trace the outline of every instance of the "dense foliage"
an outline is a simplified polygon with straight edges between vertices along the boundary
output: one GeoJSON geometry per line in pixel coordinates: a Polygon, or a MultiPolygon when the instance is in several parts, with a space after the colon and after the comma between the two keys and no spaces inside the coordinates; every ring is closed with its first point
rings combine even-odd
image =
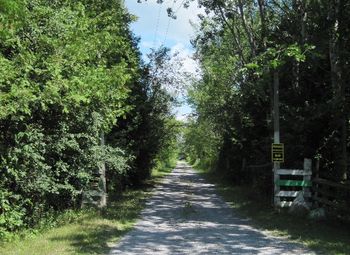
{"type": "Polygon", "coordinates": [[[161,81],[148,70],[160,68],[160,63],[167,60],[167,51],[162,49],[149,58],[158,60],[146,65],[142,63],[137,46],[138,41],[129,30],[129,24],[135,18],[127,12],[121,0],[105,1],[96,0],[66,1],[37,0],[33,1],[19,0],[8,1],[0,0],[0,139],[0,238],[25,226],[33,226],[49,213],[80,206],[83,191],[87,189],[101,162],[105,162],[107,169],[107,183],[109,191],[118,191],[126,185],[134,185],[147,178],[158,160],[168,160],[172,153],[176,139],[176,129],[171,127],[172,117],[170,113],[170,97],[162,86],[161,81]],[[100,142],[101,133],[106,135],[106,144],[100,142]]]}
{"type": "Polygon", "coordinates": [[[184,150],[193,162],[198,159],[227,176],[237,183],[250,183],[255,176],[253,182],[262,188],[272,184],[271,178],[263,175],[271,175],[271,144],[273,140],[273,84],[279,81],[281,141],[286,147],[284,168],[301,168],[303,158],[320,159],[320,174],[325,178],[340,182],[346,182],[349,174],[349,105],[350,79],[349,75],[350,51],[350,5],[348,1],[299,0],[253,1],[230,0],[224,1],[203,1],[198,1],[211,15],[201,17],[201,22],[193,42],[203,73],[202,79],[193,85],[189,93],[189,100],[195,110],[196,114],[188,125],[184,150]],[[266,167],[261,170],[250,165],[266,167]]]}

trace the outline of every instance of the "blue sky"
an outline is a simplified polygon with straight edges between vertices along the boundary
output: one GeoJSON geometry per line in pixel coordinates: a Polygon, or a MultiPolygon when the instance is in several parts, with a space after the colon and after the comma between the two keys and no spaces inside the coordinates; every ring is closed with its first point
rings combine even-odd
{"type": "MultiPolygon", "coordinates": [[[[183,59],[184,59],[183,64],[184,69],[189,72],[195,72],[197,65],[191,58],[193,51],[190,42],[191,37],[194,35],[194,29],[190,23],[190,21],[196,23],[197,21],[197,14],[203,13],[203,10],[199,9],[196,3],[192,3],[188,9],[182,7],[183,0],[165,0],[162,5],[156,3],[156,0],[141,1],[143,3],[137,3],[137,0],[125,0],[125,4],[130,12],[138,17],[137,21],[133,23],[131,27],[134,33],[141,38],[140,47],[141,50],[144,55],[148,53],[151,48],[157,47],[163,44],[174,51],[178,51],[183,59]],[[176,12],[177,19],[172,19],[167,16],[166,9],[169,7],[173,8],[176,12]]],[[[174,109],[178,119],[185,119],[187,114],[192,110],[185,104],[182,106],[174,109]]]]}

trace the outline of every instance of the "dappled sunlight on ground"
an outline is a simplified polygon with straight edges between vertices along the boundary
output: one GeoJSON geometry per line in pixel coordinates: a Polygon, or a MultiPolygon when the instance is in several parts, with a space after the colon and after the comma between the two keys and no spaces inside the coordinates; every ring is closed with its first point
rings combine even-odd
{"type": "Polygon", "coordinates": [[[157,187],[152,198],[148,201],[139,221],[133,230],[122,239],[120,243],[111,250],[110,254],[314,254],[301,246],[282,239],[271,237],[250,226],[248,220],[235,215],[233,210],[216,194],[214,185],[209,184],[184,163],[180,163],[174,171],[164,179],[163,183],[157,187]]]}

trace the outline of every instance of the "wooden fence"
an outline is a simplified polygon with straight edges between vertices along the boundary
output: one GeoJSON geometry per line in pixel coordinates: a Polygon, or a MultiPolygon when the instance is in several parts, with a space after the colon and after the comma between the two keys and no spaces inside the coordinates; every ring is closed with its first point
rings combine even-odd
{"type": "MultiPolygon", "coordinates": [[[[313,177],[311,159],[305,159],[303,169],[279,169],[274,172],[274,199],[276,207],[290,207],[295,198],[301,193],[309,206],[323,207],[327,209],[327,211],[335,211],[338,215],[343,214],[350,218],[350,184],[342,184],[328,180],[319,177],[318,172],[319,166],[319,162],[316,161],[315,172],[313,177]]],[[[256,165],[246,165],[246,161],[243,160],[242,172],[247,174],[247,179],[251,180],[252,184],[259,185],[257,191],[257,192],[269,194],[270,198],[272,194],[268,191],[270,188],[269,184],[272,178],[271,174],[271,163],[256,165]]]]}
{"type": "Polygon", "coordinates": [[[342,213],[345,212],[350,213],[350,186],[348,185],[342,184],[327,180],[322,178],[317,177],[313,179],[313,194],[312,199],[319,205],[317,206],[326,207],[328,210],[335,211],[342,213]]]}
{"type": "Polygon", "coordinates": [[[274,181],[275,189],[274,200],[275,206],[280,207],[290,207],[295,199],[299,194],[303,194],[305,200],[311,205],[311,201],[309,201],[312,196],[311,193],[312,182],[311,181],[312,176],[311,163],[311,159],[304,159],[304,169],[274,169],[274,181]]]}

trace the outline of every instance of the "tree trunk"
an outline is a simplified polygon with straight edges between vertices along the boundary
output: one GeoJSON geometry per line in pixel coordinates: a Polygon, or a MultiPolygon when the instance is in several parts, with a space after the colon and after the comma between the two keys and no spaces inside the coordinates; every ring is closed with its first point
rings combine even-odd
{"type": "Polygon", "coordinates": [[[242,0],[238,0],[238,4],[240,12],[241,22],[242,20],[242,25],[247,36],[250,47],[251,53],[254,58],[256,55],[256,50],[255,43],[253,37],[253,35],[251,31],[248,26],[245,16],[244,10],[244,6],[242,0]]]}
{"type": "Polygon", "coordinates": [[[329,52],[330,63],[331,71],[331,81],[333,89],[334,117],[335,127],[338,132],[339,141],[339,147],[335,149],[336,160],[337,178],[341,181],[347,180],[347,121],[345,105],[345,83],[342,79],[341,52],[340,45],[341,47],[342,34],[339,28],[341,20],[341,11],[342,9],[341,0],[335,0],[330,2],[330,11],[329,16],[332,21],[332,25],[330,29],[329,52]]]}
{"type": "Polygon", "coordinates": [[[266,48],[266,30],[267,32],[266,25],[266,21],[265,4],[265,0],[258,0],[259,10],[260,19],[261,25],[261,36],[260,47],[264,49],[266,48]]]}

